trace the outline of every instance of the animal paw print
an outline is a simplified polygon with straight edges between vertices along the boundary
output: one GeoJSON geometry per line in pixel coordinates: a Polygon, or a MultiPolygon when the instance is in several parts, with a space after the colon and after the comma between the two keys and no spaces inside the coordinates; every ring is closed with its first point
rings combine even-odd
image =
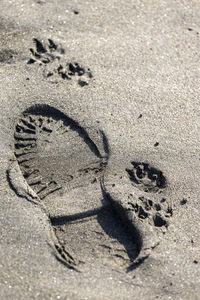
{"type": "Polygon", "coordinates": [[[48,42],[46,47],[42,42],[35,38],[33,40],[36,49],[30,48],[30,50],[32,57],[28,60],[27,64],[31,65],[32,64],[39,63],[39,65],[43,70],[43,74],[46,79],[58,77],[64,80],[70,81],[74,80],[82,87],[83,87],[89,84],[89,80],[94,77],[93,76],[89,68],[85,68],[76,62],[67,62],[64,56],[65,54],[65,49],[55,43],[52,39],[48,39],[48,42]]]}
{"type": "Polygon", "coordinates": [[[157,192],[162,190],[162,189],[166,187],[166,180],[161,171],[149,166],[149,164],[141,162],[136,162],[132,161],[131,163],[133,167],[130,169],[127,168],[126,170],[129,175],[130,180],[140,189],[146,192],[157,192]]]}
{"type": "Polygon", "coordinates": [[[88,79],[91,79],[93,76],[89,68],[87,70],[81,66],[76,62],[72,63],[67,63],[66,66],[64,66],[60,64],[58,68],[57,69],[58,75],[63,79],[71,80],[73,77],[77,78],[77,80],[78,84],[82,87],[88,85],[88,79]]]}
{"type": "Polygon", "coordinates": [[[142,221],[146,219],[150,225],[157,227],[163,228],[163,229],[168,227],[169,223],[169,219],[172,215],[173,214],[172,209],[168,202],[165,198],[162,198],[159,202],[145,197],[141,196],[136,200],[133,201],[133,196],[131,193],[128,197],[130,201],[128,201],[129,209],[130,210],[134,211],[135,216],[142,221]]]}
{"type": "Polygon", "coordinates": [[[151,253],[154,248],[158,246],[164,234],[167,232],[173,212],[172,203],[170,199],[161,197],[161,191],[163,191],[163,195],[168,195],[168,191],[164,189],[167,187],[167,181],[162,171],[153,167],[146,163],[132,161],[122,168],[118,168],[117,165],[106,169],[104,174],[103,187],[107,200],[110,201],[115,210],[121,217],[124,223],[125,221],[136,238],[138,249],[138,256],[134,261],[132,266],[130,266],[129,271],[135,266],[139,266],[151,253]]]}
{"type": "MultiPolygon", "coordinates": [[[[172,208],[169,201],[168,202],[165,198],[161,198],[159,195],[154,197],[146,196],[144,193],[142,196],[141,191],[136,198],[132,193],[129,194],[128,199],[128,206],[130,210],[134,212],[135,218],[141,221],[149,224],[157,228],[163,229],[163,230],[167,228],[169,224],[169,219],[173,213],[172,208]]],[[[166,179],[162,172],[162,171],[150,166],[149,164],[142,162],[136,162],[132,161],[131,164],[134,167],[130,168],[127,168],[126,171],[128,174],[130,182],[138,188],[144,192],[149,193],[156,192],[160,193],[166,186],[166,179]]]]}
{"type": "Polygon", "coordinates": [[[32,48],[30,48],[30,52],[31,52],[33,58],[30,58],[27,64],[32,64],[36,62],[36,61],[40,63],[38,64],[48,64],[56,60],[58,61],[61,59],[61,55],[65,54],[65,50],[54,43],[53,40],[49,39],[48,38],[48,43],[47,48],[38,40],[35,38],[34,37],[33,41],[35,45],[35,50],[32,48]]]}

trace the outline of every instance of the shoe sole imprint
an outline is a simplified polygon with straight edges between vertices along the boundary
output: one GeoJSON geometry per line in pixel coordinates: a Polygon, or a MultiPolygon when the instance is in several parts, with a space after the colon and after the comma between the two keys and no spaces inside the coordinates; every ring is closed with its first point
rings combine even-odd
{"type": "Polygon", "coordinates": [[[10,169],[8,176],[11,185],[19,195],[35,203],[39,203],[49,218],[51,228],[54,235],[54,247],[57,259],[71,268],[82,270],[86,267],[93,265],[97,262],[101,262],[103,266],[129,267],[138,254],[137,243],[132,233],[118,216],[109,201],[103,199],[100,183],[103,176],[109,153],[107,140],[103,132],[89,128],[87,132],[83,127],[60,111],[47,105],[37,105],[26,110],[19,118],[16,125],[14,135],[14,152],[18,165],[10,169]],[[18,167],[19,167],[24,178],[20,178],[18,167]]]}

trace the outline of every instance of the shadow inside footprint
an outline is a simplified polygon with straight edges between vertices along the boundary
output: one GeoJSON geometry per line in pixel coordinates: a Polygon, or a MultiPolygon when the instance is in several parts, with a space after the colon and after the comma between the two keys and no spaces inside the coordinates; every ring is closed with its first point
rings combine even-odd
{"type": "Polygon", "coordinates": [[[127,272],[133,270],[141,264],[150,254],[154,248],[158,246],[163,235],[167,232],[171,218],[173,214],[172,202],[168,198],[163,198],[162,194],[167,195],[167,191],[164,190],[167,186],[167,180],[162,171],[144,162],[138,162],[130,161],[129,163],[119,168],[114,165],[106,169],[104,176],[104,181],[102,186],[105,196],[119,215],[129,227],[138,244],[138,256],[131,265],[127,268],[127,272]]]}
{"type": "MultiPolygon", "coordinates": [[[[127,268],[139,253],[135,236],[121,220],[121,217],[113,207],[111,202],[106,199],[102,193],[101,183],[109,156],[109,146],[106,136],[101,130],[83,127],[76,121],[57,109],[47,105],[36,105],[26,110],[17,120],[14,133],[14,152],[19,169],[23,175],[22,186],[24,180],[29,187],[29,193],[33,192],[38,202],[50,219],[54,246],[57,258],[71,268],[75,268],[82,263],[89,266],[106,266],[118,268],[127,268]]],[[[28,199],[26,192],[27,188],[20,186],[17,180],[18,176],[12,175],[9,179],[11,184],[19,194],[28,199]]],[[[42,45],[37,44],[38,51],[44,52],[42,45]]]]}
{"type": "Polygon", "coordinates": [[[138,254],[138,247],[136,238],[133,234],[128,227],[128,225],[123,222],[122,221],[119,215],[117,215],[114,209],[113,209],[111,205],[106,208],[108,209],[98,213],[97,217],[98,221],[105,233],[109,236],[111,240],[117,240],[120,245],[121,246],[117,245],[113,250],[113,255],[117,257],[125,262],[126,260],[126,265],[130,265],[129,264],[134,261],[138,254]]]}
{"type": "MultiPolygon", "coordinates": [[[[133,234],[116,213],[111,204],[109,204],[93,210],[89,210],[85,212],[72,215],[52,217],[50,222],[57,232],[57,227],[63,226],[66,233],[70,227],[74,227],[73,231],[77,233],[74,239],[76,245],[73,250],[78,257],[81,253],[81,260],[87,263],[92,256],[97,259],[103,255],[104,264],[114,267],[118,264],[119,266],[128,268],[137,256],[138,254],[138,249],[137,242],[133,234]],[[82,236],[87,237],[87,244],[92,246],[85,250],[79,250],[79,239],[82,239],[82,236]],[[91,227],[91,216],[93,224],[96,223],[95,230],[90,231],[91,227]],[[86,223],[86,226],[82,227],[82,223],[86,223]],[[87,232],[84,231],[86,228],[87,232]]],[[[82,242],[81,247],[82,249],[82,242]]]]}

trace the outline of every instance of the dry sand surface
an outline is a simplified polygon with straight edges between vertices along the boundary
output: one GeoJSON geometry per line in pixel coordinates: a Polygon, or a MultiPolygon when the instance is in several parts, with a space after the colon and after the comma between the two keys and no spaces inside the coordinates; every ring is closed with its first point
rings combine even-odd
{"type": "Polygon", "coordinates": [[[199,153],[200,129],[199,89],[200,53],[200,0],[150,0],[122,1],[14,0],[0,0],[0,7],[0,299],[200,299],[200,203],[199,199],[200,157],[199,153]]]}

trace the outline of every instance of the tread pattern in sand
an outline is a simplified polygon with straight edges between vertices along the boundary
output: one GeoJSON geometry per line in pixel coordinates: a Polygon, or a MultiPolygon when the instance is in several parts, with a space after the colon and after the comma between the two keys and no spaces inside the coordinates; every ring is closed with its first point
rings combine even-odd
{"type": "Polygon", "coordinates": [[[45,206],[46,211],[50,218],[50,222],[58,242],[54,244],[59,259],[66,261],[68,265],[93,265],[100,260],[102,264],[120,267],[128,267],[137,255],[137,246],[133,236],[129,231],[115,212],[109,202],[103,203],[101,201],[103,197],[100,185],[100,179],[103,175],[107,160],[108,155],[103,151],[109,147],[105,142],[105,136],[91,137],[83,127],[73,120],[58,110],[46,105],[41,105],[31,108],[24,112],[19,118],[16,125],[14,135],[14,152],[23,176],[45,206]],[[67,209],[67,215],[51,216],[54,198],[61,202],[65,200],[65,209],[67,209]],[[85,202],[81,204],[83,192],[87,195],[85,202]],[[95,137],[98,141],[102,140],[103,146],[94,142],[95,137]],[[88,207],[88,203],[93,203],[93,208],[88,207]]]}
{"type": "Polygon", "coordinates": [[[72,181],[76,172],[79,177],[85,173],[89,173],[98,174],[102,168],[100,161],[101,156],[95,144],[90,139],[85,131],[69,118],[65,117],[56,110],[49,112],[47,107],[41,107],[41,109],[24,113],[19,119],[15,128],[14,141],[14,151],[24,177],[28,183],[41,199],[54,192],[61,189],[66,182],[72,181]],[[81,147],[81,153],[79,150],[81,147]]]}

